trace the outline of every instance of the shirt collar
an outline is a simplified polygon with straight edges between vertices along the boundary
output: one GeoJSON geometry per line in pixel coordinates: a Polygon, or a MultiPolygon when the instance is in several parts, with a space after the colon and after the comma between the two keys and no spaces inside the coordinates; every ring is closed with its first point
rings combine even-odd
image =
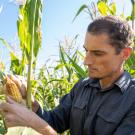
{"type": "Polygon", "coordinates": [[[90,86],[98,88],[100,88],[100,86],[99,79],[89,78],[85,79],[87,80],[85,84],[85,86],[89,85],[90,86]]]}
{"type": "Polygon", "coordinates": [[[132,77],[131,76],[128,72],[124,71],[124,72],[120,77],[115,83],[115,85],[117,85],[121,90],[123,94],[124,92],[128,87],[131,81],[132,77]]]}
{"type": "MultiPolygon", "coordinates": [[[[130,74],[128,72],[124,71],[124,72],[114,84],[119,87],[122,93],[124,93],[124,92],[128,87],[130,83],[132,78],[130,74]]],[[[101,89],[100,84],[98,79],[88,78],[83,81],[86,81],[85,86],[87,86],[87,85],[101,89]]]]}

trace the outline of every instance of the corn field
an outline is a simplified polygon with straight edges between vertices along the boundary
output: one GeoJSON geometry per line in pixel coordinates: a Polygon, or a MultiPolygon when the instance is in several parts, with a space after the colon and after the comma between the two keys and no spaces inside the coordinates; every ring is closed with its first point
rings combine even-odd
{"type": "MultiPolygon", "coordinates": [[[[84,55],[83,50],[79,48],[77,42],[78,38],[77,36],[73,37],[73,41],[68,43],[69,48],[65,48],[64,43],[59,42],[59,59],[52,64],[51,60],[45,62],[43,66],[38,70],[36,68],[38,54],[40,49],[42,45],[42,30],[41,26],[42,16],[42,0],[27,0],[24,4],[19,7],[19,13],[17,21],[18,37],[20,42],[18,46],[19,46],[21,53],[21,57],[18,58],[17,54],[13,51],[9,44],[0,36],[0,42],[9,50],[10,54],[10,66],[9,73],[22,76],[27,80],[28,91],[27,102],[28,109],[31,105],[31,93],[37,99],[41,106],[47,110],[51,110],[52,109],[59,104],[61,97],[70,91],[74,84],[81,78],[87,77],[87,68],[83,65],[83,61],[84,55]]],[[[88,5],[84,3],[84,5],[80,5],[74,16],[73,22],[76,21],[76,18],[79,18],[80,13],[86,14],[90,19],[91,21],[98,16],[113,15],[118,15],[127,20],[131,23],[133,29],[134,29],[135,9],[134,10],[135,4],[134,0],[131,0],[132,8],[133,8],[131,14],[127,16],[121,12],[121,14],[117,14],[117,6],[115,2],[107,0],[99,0],[96,2],[90,1],[88,5]]],[[[38,133],[32,129],[21,127],[13,128],[8,129],[7,135],[38,135],[38,133]]],[[[135,50],[130,58],[125,64],[125,69],[129,71],[135,78],[135,50]]],[[[6,69],[6,64],[5,66],[1,60],[0,69],[3,73],[6,69]]],[[[1,134],[4,134],[3,127],[3,122],[1,122],[0,131],[1,134]]],[[[69,130],[61,134],[64,135],[69,135],[69,130]]],[[[1,101],[3,98],[1,95],[1,101]]]]}

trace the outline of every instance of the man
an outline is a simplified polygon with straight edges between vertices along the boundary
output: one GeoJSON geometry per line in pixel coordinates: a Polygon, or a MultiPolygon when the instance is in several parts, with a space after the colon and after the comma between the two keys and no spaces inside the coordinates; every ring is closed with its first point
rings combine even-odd
{"type": "MultiPolygon", "coordinates": [[[[64,96],[61,101],[59,105],[53,110],[48,112],[40,108],[37,102],[33,103],[33,109],[38,116],[28,110],[20,105],[16,104],[13,100],[9,99],[8,100],[9,103],[1,103],[0,108],[2,109],[5,116],[7,125],[12,126],[22,125],[23,126],[29,126],[39,131],[46,126],[47,122],[51,127],[60,133],[70,128],[71,135],[135,135],[135,80],[123,69],[124,62],[128,59],[132,52],[132,47],[131,47],[133,35],[131,29],[127,23],[117,17],[105,16],[106,17],[101,17],[93,21],[88,27],[85,38],[84,47],[86,51],[86,55],[84,60],[84,64],[88,66],[89,78],[83,79],[78,82],[73,88],[70,93],[64,96]],[[42,127],[37,127],[33,126],[36,122],[44,120],[45,123],[41,122],[42,127]],[[28,119],[27,114],[29,114],[29,118],[28,119]]],[[[19,81],[14,79],[17,84],[19,81]]]]}

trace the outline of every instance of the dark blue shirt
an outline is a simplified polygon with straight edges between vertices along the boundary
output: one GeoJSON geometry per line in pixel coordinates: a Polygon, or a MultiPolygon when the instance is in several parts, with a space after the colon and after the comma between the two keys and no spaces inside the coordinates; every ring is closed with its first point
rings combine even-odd
{"type": "Polygon", "coordinates": [[[130,75],[130,74],[125,71],[119,79],[114,83],[112,87],[103,90],[100,86],[99,81],[98,79],[93,79],[89,78],[80,80],[73,88],[70,93],[64,96],[61,100],[59,106],[57,106],[54,110],[48,111],[43,110],[40,108],[38,109],[37,114],[42,118],[48,122],[56,131],[60,133],[68,129],[70,129],[70,134],[73,135],[135,135],[135,81],[130,75]]]}

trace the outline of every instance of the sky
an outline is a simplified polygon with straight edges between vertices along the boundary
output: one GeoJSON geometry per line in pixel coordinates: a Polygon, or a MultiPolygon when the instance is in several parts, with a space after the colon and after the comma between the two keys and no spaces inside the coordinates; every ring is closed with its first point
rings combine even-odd
{"type": "MultiPolygon", "coordinates": [[[[86,30],[88,25],[91,21],[88,15],[84,12],[83,12],[78,16],[74,22],[72,22],[73,19],[77,11],[82,4],[89,4],[91,0],[43,0],[43,7],[42,26],[42,30],[43,36],[42,43],[42,47],[39,53],[38,60],[38,68],[39,68],[44,64],[45,64],[46,60],[51,58],[55,60],[58,56],[58,48],[59,42],[64,40],[65,38],[69,40],[72,40],[78,33],[79,35],[79,44],[77,45],[82,45],[84,40],[86,30]]],[[[18,17],[18,5],[14,4],[14,0],[0,0],[0,37],[4,38],[9,44],[16,46],[18,45],[17,30],[16,22],[18,17]]],[[[129,14],[131,9],[131,3],[127,0],[112,0],[117,3],[117,9],[120,11],[117,11],[122,13],[123,9],[126,14],[129,14]]],[[[2,60],[6,66],[8,66],[10,61],[9,53],[7,49],[3,46],[1,42],[0,43],[0,60],[2,60]]]]}

